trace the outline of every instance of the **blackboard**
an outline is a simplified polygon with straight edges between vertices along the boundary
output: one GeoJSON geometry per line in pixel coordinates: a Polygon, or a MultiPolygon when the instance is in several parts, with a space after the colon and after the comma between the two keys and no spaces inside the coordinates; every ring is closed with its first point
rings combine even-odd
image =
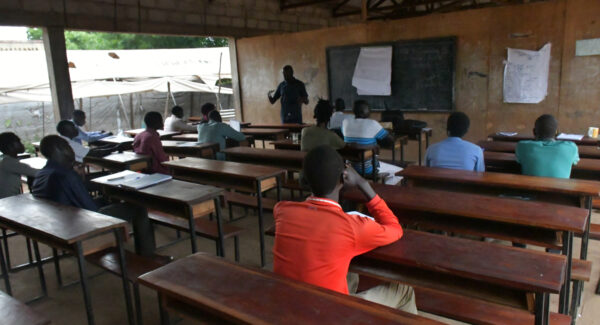
{"type": "Polygon", "coordinates": [[[332,101],[341,97],[345,102],[347,108],[351,108],[354,100],[365,99],[373,110],[433,111],[444,112],[454,110],[454,93],[456,42],[456,37],[438,38],[401,41],[390,43],[385,43],[330,47],[326,49],[329,84],[329,94],[332,101]],[[356,89],[352,84],[352,78],[361,47],[376,46],[393,46],[391,96],[358,96],[356,89]]]}

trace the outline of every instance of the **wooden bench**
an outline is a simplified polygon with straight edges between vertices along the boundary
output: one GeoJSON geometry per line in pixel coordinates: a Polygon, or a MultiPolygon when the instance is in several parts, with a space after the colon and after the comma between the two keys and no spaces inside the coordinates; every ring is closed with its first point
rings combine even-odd
{"type": "MultiPolygon", "coordinates": [[[[417,308],[421,311],[473,324],[495,324],[530,325],[534,323],[535,316],[528,311],[485,301],[447,292],[421,287],[413,287],[415,292],[417,308]]],[[[550,325],[569,325],[572,317],[556,313],[550,313],[550,325]]]]}
{"type": "Polygon", "coordinates": [[[1,291],[0,292],[0,316],[3,324],[18,325],[46,325],[52,323],[48,319],[42,316],[30,307],[13,298],[1,291]]]}
{"type": "Polygon", "coordinates": [[[404,312],[354,297],[290,279],[261,269],[246,267],[223,259],[201,254],[195,254],[178,260],[152,272],[142,275],[139,280],[141,284],[158,292],[161,320],[161,324],[170,324],[168,312],[172,311],[185,318],[203,321],[209,320],[213,323],[259,324],[333,324],[340,323],[363,324],[440,324],[439,322],[404,312]]]}
{"type": "MultiPolygon", "coordinates": [[[[152,223],[174,229],[179,231],[183,231],[189,233],[189,228],[187,220],[157,211],[149,211],[148,216],[152,223]]],[[[197,236],[215,241],[217,255],[221,255],[219,249],[218,241],[219,239],[218,227],[215,222],[201,218],[195,218],[195,231],[197,236]]],[[[224,239],[230,238],[234,237],[235,256],[235,260],[239,262],[239,235],[245,231],[245,229],[231,225],[223,224],[223,235],[224,239]]]]}
{"type": "MultiPolygon", "coordinates": [[[[138,281],[139,276],[163,266],[171,262],[172,256],[162,256],[158,255],[152,256],[141,256],[125,250],[125,264],[127,265],[126,276],[127,280],[133,285],[135,309],[137,321],[137,325],[143,325],[143,320],[138,281]]],[[[117,276],[121,277],[122,274],[120,269],[118,251],[116,248],[112,247],[85,256],[85,259],[92,264],[97,266],[117,276]]]]}
{"type": "MultiPolygon", "coordinates": [[[[254,209],[258,209],[258,206],[256,197],[241,193],[235,192],[225,192],[224,197],[225,201],[228,205],[229,211],[229,217],[230,221],[233,220],[233,216],[232,207],[233,205],[245,207],[254,209]]],[[[270,211],[272,212],[274,208],[278,201],[274,199],[262,197],[262,206],[263,210],[270,211]]]]}

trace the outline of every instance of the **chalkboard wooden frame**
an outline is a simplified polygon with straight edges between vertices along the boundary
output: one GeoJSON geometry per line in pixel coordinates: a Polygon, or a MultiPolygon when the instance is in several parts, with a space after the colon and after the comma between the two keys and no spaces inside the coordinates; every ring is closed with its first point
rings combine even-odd
{"type": "MultiPolygon", "coordinates": [[[[340,96],[344,100],[348,109],[351,109],[353,100],[364,99],[370,103],[373,111],[384,111],[387,104],[389,110],[400,110],[404,112],[414,112],[425,113],[429,112],[440,113],[448,113],[455,110],[455,93],[457,36],[407,40],[401,40],[394,42],[387,42],[359,44],[331,47],[326,48],[329,98],[333,101],[340,96]],[[353,73],[356,61],[343,65],[343,59],[332,64],[332,60],[336,52],[344,51],[351,58],[358,55],[361,47],[375,47],[379,46],[393,46],[392,69],[392,96],[360,96],[356,94],[356,88],[351,86],[351,77],[353,73]],[[401,75],[402,71],[397,71],[404,63],[406,68],[408,63],[399,61],[400,59],[411,60],[415,56],[410,56],[407,51],[417,51],[421,48],[426,48],[432,46],[439,48],[444,54],[440,67],[434,67],[439,69],[442,81],[439,86],[439,93],[443,94],[440,98],[441,103],[434,103],[437,107],[408,107],[405,103],[410,89],[406,87],[402,88],[402,83],[407,84],[410,74],[401,75]],[[343,84],[344,91],[332,88],[333,79],[340,79],[341,77],[332,73],[334,67],[338,70],[343,70],[340,75],[346,75],[350,80],[343,84]],[[349,91],[348,82],[353,92],[349,99],[347,95],[349,91]]],[[[433,100],[423,93],[416,97],[412,101],[424,100],[429,101],[433,100]]],[[[418,68],[414,68],[414,73],[419,73],[418,68]]],[[[345,82],[348,78],[342,78],[345,82]]],[[[415,106],[419,104],[410,103],[415,106]]]]}

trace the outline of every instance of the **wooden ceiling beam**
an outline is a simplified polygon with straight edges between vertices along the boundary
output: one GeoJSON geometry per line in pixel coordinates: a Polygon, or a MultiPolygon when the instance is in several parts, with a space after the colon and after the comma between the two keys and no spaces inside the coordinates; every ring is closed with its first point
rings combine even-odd
{"type": "Polygon", "coordinates": [[[283,12],[283,10],[295,8],[307,6],[324,3],[331,2],[331,0],[309,0],[305,1],[289,2],[286,3],[284,0],[280,0],[280,8],[283,12]]]}

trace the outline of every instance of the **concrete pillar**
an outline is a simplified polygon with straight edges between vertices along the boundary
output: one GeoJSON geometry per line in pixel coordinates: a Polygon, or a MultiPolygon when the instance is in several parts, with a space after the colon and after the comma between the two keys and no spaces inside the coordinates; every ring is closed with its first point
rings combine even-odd
{"type": "Polygon", "coordinates": [[[242,92],[238,68],[237,56],[236,39],[234,38],[228,38],[228,42],[230,55],[231,67],[232,82],[233,100],[233,105],[235,109],[236,113],[236,119],[240,121],[244,121],[243,109],[242,96],[242,92]]]}
{"type": "Polygon", "coordinates": [[[66,47],[63,28],[55,27],[43,27],[43,40],[46,57],[51,94],[55,120],[57,122],[64,119],[71,119],[74,108],[73,98],[66,51],[66,47]]]}

